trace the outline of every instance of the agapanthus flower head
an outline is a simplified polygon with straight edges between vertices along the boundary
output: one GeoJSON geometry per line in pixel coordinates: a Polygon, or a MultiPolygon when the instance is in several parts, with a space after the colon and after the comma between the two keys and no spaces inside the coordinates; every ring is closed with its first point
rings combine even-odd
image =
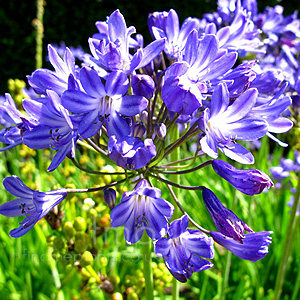
{"type": "Polygon", "coordinates": [[[231,238],[235,240],[240,243],[242,243],[245,236],[245,231],[252,232],[254,231],[245,223],[241,220],[230,210],[226,208],[211,190],[204,188],[202,192],[204,202],[206,207],[216,226],[220,232],[226,236],[231,238]]]}
{"type": "Polygon", "coordinates": [[[268,175],[261,171],[256,169],[238,169],[234,167],[230,164],[224,161],[220,160],[214,160],[212,163],[213,168],[217,174],[226,180],[234,186],[238,190],[248,195],[253,195],[261,193],[265,188],[269,188],[275,185],[273,183],[268,175]]]}
{"type": "Polygon", "coordinates": [[[185,283],[189,277],[190,278],[193,273],[208,269],[214,265],[211,262],[201,257],[212,259],[214,255],[213,240],[205,234],[198,230],[187,229],[189,222],[188,217],[185,215],[179,219],[173,221],[170,225],[167,238],[162,238],[154,243],[156,256],[163,257],[167,267],[173,276],[178,280],[185,283]]]}
{"type": "Polygon", "coordinates": [[[21,180],[21,179],[14,175],[15,176],[7,177],[3,180],[3,185],[8,192],[17,197],[16,199],[9,201],[5,203],[0,206],[0,214],[9,217],[14,217],[25,216],[25,219],[20,223],[20,227],[12,230],[10,233],[10,236],[15,238],[23,236],[25,234],[41,219],[53,208],[61,202],[67,195],[67,189],[60,189],[47,192],[41,192],[32,190],[25,185],[21,180]]]}
{"type": "Polygon", "coordinates": [[[140,240],[145,230],[151,239],[156,240],[166,235],[168,226],[168,219],[172,216],[174,209],[173,205],[161,198],[161,191],[157,188],[151,187],[146,180],[142,180],[137,185],[133,191],[124,192],[120,203],[112,210],[110,218],[111,218],[111,224],[114,228],[125,224],[124,231],[125,239],[128,244],[133,244],[140,240]]]}
{"type": "Polygon", "coordinates": [[[271,242],[270,234],[272,234],[272,231],[264,231],[256,232],[245,234],[242,244],[218,232],[211,231],[210,233],[215,242],[219,244],[227,249],[237,256],[245,260],[249,260],[255,262],[263,258],[267,255],[268,251],[268,247],[271,242]]]}

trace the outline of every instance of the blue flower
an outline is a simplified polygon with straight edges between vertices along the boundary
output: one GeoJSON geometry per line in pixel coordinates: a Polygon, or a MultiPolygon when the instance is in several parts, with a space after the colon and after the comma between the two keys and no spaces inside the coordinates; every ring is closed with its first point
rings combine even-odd
{"type": "Polygon", "coordinates": [[[153,36],[158,40],[166,37],[165,47],[164,51],[167,55],[170,60],[177,60],[182,57],[182,52],[185,46],[188,36],[193,29],[198,29],[200,21],[196,18],[187,18],[183,23],[181,29],[179,27],[179,19],[177,14],[175,10],[172,9],[168,12],[156,12],[148,15],[148,26],[153,36]]]}
{"type": "Polygon", "coordinates": [[[126,116],[133,116],[139,113],[147,107],[148,100],[142,96],[134,95],[124,95],[127,93],[129,84],[126,73],[119,71],[113,71],[106,79],[105,86],[102,82],[97,72],[84,66],[80,71],[79,76],[83,91],[76,89],[70,89],[64,92],[61,99],[63,107],[74,113],[82,115],[82,119],[79,125],[79,133],[82,137],[87,138],[94,136],[100,129],[104,122],[106,124],[109,135],[125,136],[129,134],[130,130],[125,120],[118,114],[126,116]]]}
{"type": "Polygon", "coordinates": [[[150,138],[143,140],[141,138],[128,136],[124,137],[118,137],[114,135],[110,137],[107,147],[108,149],[109,156],[117,165],[125,169],[133,170],[145,167],[145,166],[156,154],[156,148],[153,142],[150,138]]]}
{"type": "Polygon", "coordinates": [[[174,63],[166,69],[165,76],[165,82],[162,88],[162,99],[171,112],[176,112],[180,114],[189,115],[202,106],[202,100],[205,99],[208,89],[210,85],[209,81],[217,78],[225,74],[235,63],[237,56],[236,52],[228,53],[225,49],[220,51],[219,46],[218,39],[215,35],[209,34],[200,39],[198,37],[198,32],[194,29],[189,35],[187,40],[186,47],[184,48],[182,60],[174,63]]]}
{"type": "Polygon", "coordinates": [[[68,155],[74,158],[75,156],[75,145],[78,139],[77,129],[78,125],[76,121],[60,103],[61,99],[55,91],[47,90],[47,97],[39,98],[34,100],[28,99],[24,99],[23,104],[25,111],[35,120],[31,122],[23,120],[26,129],[23,134],[23,143],[33,149],[41,149],[50,148],[57,151],[47,171],[53,171],[64,159],[68,155]]]}
{"type": "Polygon", "coordinates": [[[232,159],[243,164],[254,164],[254,158],[250,151],[237,143],[236,140],[248,140],[250,141],[258,139],[264,136],[268,130],[268,123],[260,117],[256,116],[249,116],[251,111],[255,105],[258,94],[257,89],[249,89],[242,94],[231,104],[227,87],[225,83],[220,83],[216,88],[212,96],[211,103],[211,111],[207,107],[204,111],[202,116],[198,121],[198,125],[205,135],[200,139],[201,148],[204,152],[213,158],[218,158],[218,148],[227,156],[232,159]]]}
{"type": "Polygon", "coordinates": [[[203,194],[203,199],[206,207],[214,222],[214,223],[219,231],[226,236],[231,238],[239,242],[239,243],[243,243],[244,235],[245,230],[249,232],[254,232],[251,228],[241,220],[230,210],[226,208],[211,190],[204,188],[202,192],[203,194]]]}
{"type": "Polygon", "coordinates": [[[135,33],[135,29],[132,25],[127,29],[125,19],[118,9],[109,16],[107,23],[107,30],[105,33],[105,27],[101,35],[89,39],[90,50],[93,56],[91,60],[95,65],[102,68],[108,72],[117,71],[117,70],[126,72],[128,74],[147,65],[157,56],[163,51],[165,43],[164,39],[157,40],[151,43],[146,47],[142,49],[138,49],[133,56],[129,53],[130,39],[131,34],[135,33]]]}
{"type": "Polygon", "coordinates": [[[268,252],[268,247],[271,242],[271,238],[269,235],[273,233],[270,231],[266,231],[256,232],[245,234],[242,244],[218,232],[214,232],[210,232],[211,236],[214,240],[216,242],[230,251],[237,256],[245,260],[249,260],[255,262],[265,257],[268,252]]]}
{"type": "Polygon", "coordinates": [[[25,234],[41,219],[53,208],[61,202],[67,195],[66,189],[61,189],[45,192],[34,191],[27,187],[16,175],[10,177],[6,177],[3,181],[3,185],[8,192],[17,197],[16,199],[9,201],[5,203],[0,206],[0,214],[9,217],[14,217],[25,216],[25,219],[20,223],[20,227],[12,230],[10,233],[10,236],[15,238],[23,236],[25,234]]]}
{"type": "Polygon", "coordinates": [[[158,188],[150,187],[149,183],[145,180],[141,180],[133,191],[129,191],[124,193],[121,200],[121,203],[114,208],[111,213],[111,224],[114,228],[125,224],[124,231],[125,239],[128,244],[133,244],[140,240],[145,230],[150,238],[156,240],[167,234],[168,220],[172,215],[174,210],[173,205],[161,198],[161,192],[158,188]]]}
{"type": "Polygon", "coordinates": [[[77,78],[78,71],[79,67],[75,65],[75,59],[70,49],[69,48],[65,48],[64,59],[60,58],[55,48],[49,44],[48,49],[49,60],[56,71],[52,71],[48,69],[38,69],[34,71],[31,75],[27,77],[29,83],[36,93],[46,95],[48,90],[54,90],[60,96],[68,87],[68,79],[71,74],[75,78],[77,78]]]}
{"type": "Polygon", "coordinates": [[[173,276],[178,280],[185,283],[189,277],[194,273],[210,268],[214,265],[209,261],[200,257],[212,259],[214,255],[213,240],[212,238],[197,230],[186,229],[189,223],[188,218],[185,214],[182,218],[173,221],[170,225],[167,238],[162,238],[154,242],[156,256],[163,257],[167,267],[173,276]]]}
{"type": "Polygon", "coordinates": [[[212,164],[214,171],[220,176],[225,179],[230,183],[237,189],[242,192],[248,195],[253,195],[261,193],[266,187],[269,188],[274,185],[272,181],[267,174],[259,170],[255,169],[238,169],[234,167],[230,164],[224,161],[218,160],[213,160],[212,164]]]}

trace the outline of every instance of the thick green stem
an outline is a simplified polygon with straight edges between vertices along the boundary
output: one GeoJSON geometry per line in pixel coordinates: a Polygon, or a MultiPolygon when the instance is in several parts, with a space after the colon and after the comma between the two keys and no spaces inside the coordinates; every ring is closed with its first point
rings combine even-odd
{"type": "Polygon", "coordinates": [[[289,255],[290,255],[290,248],[292,240],[293,230],[295,226],[296,220],[296,215],[299,203],[300,189],[300,174],[299,172],[298,177],[297,189],[295,194],[294,203],[290,214],[290,218],[288,226],[286,233],[284,244],[283,255],[282,255],[278,271],[275,285],[274,300],[279,300],[282,291],[282,287],[287,267],[289,255]]]}
{"type": "Polygon", "coordinates": [[[144,268],[145,288],[145,290],[146,300],[152,300],[154,299],[153,290],[153,286],[152,265],[152,261],[151,257],[152,247],[152,243],[145,231],[142,238],[142,251],[144,268]]]}

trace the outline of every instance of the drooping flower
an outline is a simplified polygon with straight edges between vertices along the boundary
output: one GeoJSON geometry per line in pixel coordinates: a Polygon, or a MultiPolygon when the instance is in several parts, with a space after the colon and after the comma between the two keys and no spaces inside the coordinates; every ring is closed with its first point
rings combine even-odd
{"type": "Polygon", "coordinates": [[[241,220],[230,210],[226,208],[211,190],[204,188],[202,192],[203,196],[203,200],[208,211],[214,222],[214,223],[219,231],[226,236],[231,238],[239,242],[239,243],[243,243],[245,230],[249,232],[253,232],[253,230],[245,223],[241,220]]]}
{"type": "Polygon", "coordinates": [[[25,219],[20,223],[20,227],[10,231],[10,236],[15,238],[23,236],[25,234],[41,219],[53,208],[61,202],[67,195],[67,189],[61,189],[45,192],[41,192],[32,190],[25,185],[21,180],[21,179],[14,175],[15,176],[7,177],[3,180],[3,185],[8,192],[17,197],[16,199],[9,201],[5,203],[0,206],[0,214],[9,217],[14,217],[25,216],[25,219]]]}
{"type": "Polygon", "coordinates": [[[148,235],[151,239],[156,240],[162,237],[167,233],[168,219],[172,216],[174,209],[173,205],[161,198],[161,192],[158,188],[150,187],[149,183],[145,180],[141,180],[133,191],[124,192],[120,203],[111,211],[111,224],[114,228],[125,224],[124,231],[125,239],[128,244],[133,244],[140,240],[145,230],[148,235]]]}
{"type": "Polygon", "coordinates": [[[192,274],[212,267],[214,265],[209,261],[201,257],[212,259],[214,255],[213,241],[211,237],[209,237],[200,231],[196,230],[187,229],[188,223],[189,223],[188,218],[185,214],[182,218],[173,221],[170,225],[167,238],[162,238],[155,242],[154,245],[156,256],[163,257],[167,267],[173,276],[178,280],[185,283],[189,277],[190,278],[192,274]]]}
{"type": "Polygon", "coordinates": [[[268,247],[271,242],[270,234],[272,234],[272,231],[266,231],[256,232],[245,234],[242,244],[229,237],[225,236],[221,233],[212,231],[210,232],[211,236],[214,240],[216,242],[230,251],[237,256],[245,260],[249,260],[255,262],[263,258],[267,255],[268,251],[268,247]]]}
{"type": "Polygon", "coordinates": [[[211,103],[211,111],[207,107],[204,111],[202,116],[198,121],[198,126],[205,134],[200,141],[201,149],[206,153],[213,158],[218,158],[218,148],[227,156],[232,159],[243,164],[254,164],[254,158],[251,152],[235,141],[238,140],[247,140],[249,141],[259,139],[267,133],[268,129],[268,123],[260,117],[250,116],[251,111],[255,105],[258,94],[257,89],[249,89],[242,94],[231,104],[227,87],[225,83],[220,83],[216,88],[212,96],[211,103]]]}
{"type": "Polygon", "coordinates": [[[255,169],[238,169],[234,167],[230,164],[224,161],[218,160],[214,160],[212,163],[213,168],[216,173],[223,178],[233,185],[236,189],[248,195],[253,195],[261,193],[266,187],[269,188],[274,185],[272,181],[267,174],[259,170],[255,169]]]}

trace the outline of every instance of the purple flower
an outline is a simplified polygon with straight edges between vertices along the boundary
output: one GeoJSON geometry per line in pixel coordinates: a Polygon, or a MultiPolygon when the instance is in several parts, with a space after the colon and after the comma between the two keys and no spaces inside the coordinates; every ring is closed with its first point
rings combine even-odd
{"type": "Polygon", "coordinates": [[[82,137],[87,138],[94,136],[105,122],[110,136],[114,134],[122,136],[130,134],[130,130],[125,121],[119,114],[126,116],[133,116],[139,113],[147,107],[148,100],[142,96],[132,95],[124,95],[127,93],[129,84],[126,73],[119,71],[115,71],[109,74],[104,85],[101,80],[97,72],[92,69],[84,67],[80,71],[79,78],[84,91],[76,89],[69,89],[63,93],[61,101],[63,106],[70,111],[77,114],[84,114],[80,123],[78,131],[82,137]]]}
{"type": "Polygon", "coordinates": [[[242,169],[238,169],[234,167],[230,164],[224,161],[218,160],[214,160],[212,164],[214,171],[220,176],[226,180],[230,183],[237,189],[242,192],[248,195],[253,195],[261,193],[266,187],[269,188],[275,185],[274,184],[267,174],[259,170],[255,169],[248,169],[246,170],[242,169]]]}
{"type": "Polygon", "coordinates": [[[156,148],[153,142],[150,138],[143,140],[141,138],[128,136],[123,137],[111,136],[108,143],[108,152],[110,157],[116,164],[124,169],[134,170],[136,169],[143,168],[156,154],[156,148]]]}
{"type": "Polygon", "coordinates": [[[74,158],[75,156],[75,145],[78,139],[77,128],[77,123],[73,116],[70,116],[65,108],[60,103],[61,99],[54,91],[48,90],[47,93],[47,97],[39,98],[34,100],[28,99],[24,99],[23,104],[25,111],[35,120],[31,122],[23,120],[26,129],[23,134],[23,143],[33,149],[41,149],[50,148],[54,150],[58,150],[47,170],[52,172],[64,159],[68,155],[74,158]]]}
{"type": "Polygon", "coordinates": [[[199,29],[199,19],[188,17],[183,23],[181,29],[179,27],[179,19],[177,14],[175,10],[172,9],[168,12],[156,12],[148,15],[148,26],[152,35],[158,40],[164,38],[166,39],[164,51],[167,55],[170,60],[177,60],[182,57],[182,52],[185,46],[188,36],[193,29],[199,29]]]}
{"type": "Polygon", "coordinates": [[[143,49],[139,48],[133,56],[129,53],[130,37],[131,34],[135,33],[135,28],[132,26],[127,29],[125,19],[118,9],[109,16],[107,23],[107,33],[103,27],[102,35],[89,39],[90,49],[94,58],[90,60],[100,67],[109,72],[118,70],[126,72],[128,74],[135,70],[143,67],[150,63],[151,61],[163,51],[165,43],[164,38],[153,42],[143,49]]]}
{"type": "Polygon", "coordinates": [[[173,276],[178,280],[185,283],[189,277],[194,273],[210,268],[214,265],[209,261],[200,257],[212,259],[214,255],[213,241],[211,237],[209,237],[200,231],[187,229],[188,223],[189,223],[188,218],[185,214],[182,218],[173,221],[170,225],[167,238],[162,238],[155,242],[154,243],[156,256],[163,257],[167,267],[173,276]]]}
{"type": "Polygon", "coordinates": [[[153,79],[150,76],[142,74],[136,74],[131,76],[131,84],[134,94],[143,96],[144,97],[148,99],[151,99],[153,95],[155,88],[155,83],[153,79]]]}
{"type": "Polygon", "coordinates": [[[49,59],[55,70],[56,71],[52,71],[47,69],[38,69],[34,71],[31,75],[27,77],[29,83],[37,94],[41,94],[46,95],[48,90],[54,90],[60,96],[68,87],[68,79],[71,73],[75,79],[77,78],[78,68],[75,64],[75,59],[70,49],[69,48],[65,48],[64,59],[61,59],[54,47],[49,44],[48,47],[48,51],[49,59]]]}
{"type": "Polygon", "coordinates": [[[124,231],[125,239],[128,244],[133,244],[140,240],[145,230],[150,238],[156,240],[167,234],[168,220],[172,215],[174,210],[173,205],[161,198],[161,192],[158,188],[150,187],[149,183],[145,180],[141,180],[133,191],[124,192],[120,203],[111,211],[111,224],[114,228],[125,224],[124,231]]]}
{"type": "Polygon", "coordinates": [[[186,46],[184,49],[182,61],[175,62],[165,71],[165,82],[162,88],[162,99],[171,112],[176,112],[180,114],[189,115],[202,106],[202,101],[206,97],[202,94],[206,94],[210,85],[209,81],[217,78],[225,74],[235,63],[237,56],[235,52],[229,53],[225,50],[220,50],[218,40],[216,36],[211,34],[207,34],[203,38],[199,39],[197,30],[193,30],[190,34],[187,40],[186,46]]]}
{"type": "Polygon", "coordinates": [[[210,232],[211,236],[214,240],[216,242],[230,251],[237,256],[245,260],[249,260],[255,262],[265,257],[268,252],[268,247],[271,242],[271,238],[269,235],[273,233],[270,231],[255,232],[246,234],[243,240],[242,244],[238,242],[231,238],[227,237],[222,234],[218,232],[214,232],[210,232]]]}
{"type": "Polygon", "coordinates": [[[217,228],[220,232],[226,236],[231,238],[239,242],[239,243],[243,243],[244,235],[245,230],[249,232],[254,232],[251,228],[241,220],[230,210],[226,208],[211,190],[204,188],[202,192],[203,198],[205,205],[217,228]]]}
{"type": "Polygon", "coordinates": [[[23,236],[25,234],[41,219],[53,208],[61,202],[67,195],[67,189],[61,189],[45,192],[34,191],[27,187],[16,175],[10,177],[6,177],[3,181],[3,185],[8,192],[17,197],[16,199],[9,201],[5,203],[0,206],[0,214],[9,217],[14,217],[25,216],[25,219],[20,223],[20,227],[12,230],[10,233],[10,236],[15,238],[23,236]]]}
{"type": "Polygon", "coordinates": [[[260,117],[255,116],[251,117],[249,115],[255,104],[258,94],[257,89],[249,89],[242,94],[231,104],[230,102],[228,90],[226,84],[220,83],[216,88],[212,96],[211,103],[211,111],[207,107],[204,111],[202,116],[198,121],[198,125],[205,135],[200,141],[201,147],[203,151],[213,158],[218,158],[218,148],[228,157],[242,164],[250,164],[254,163],[254,157],[247,149],[237,143],[236,140],[255,140],[260,138],[266,134],[268,130],[268,125],[266,121],[260,117]]]}

